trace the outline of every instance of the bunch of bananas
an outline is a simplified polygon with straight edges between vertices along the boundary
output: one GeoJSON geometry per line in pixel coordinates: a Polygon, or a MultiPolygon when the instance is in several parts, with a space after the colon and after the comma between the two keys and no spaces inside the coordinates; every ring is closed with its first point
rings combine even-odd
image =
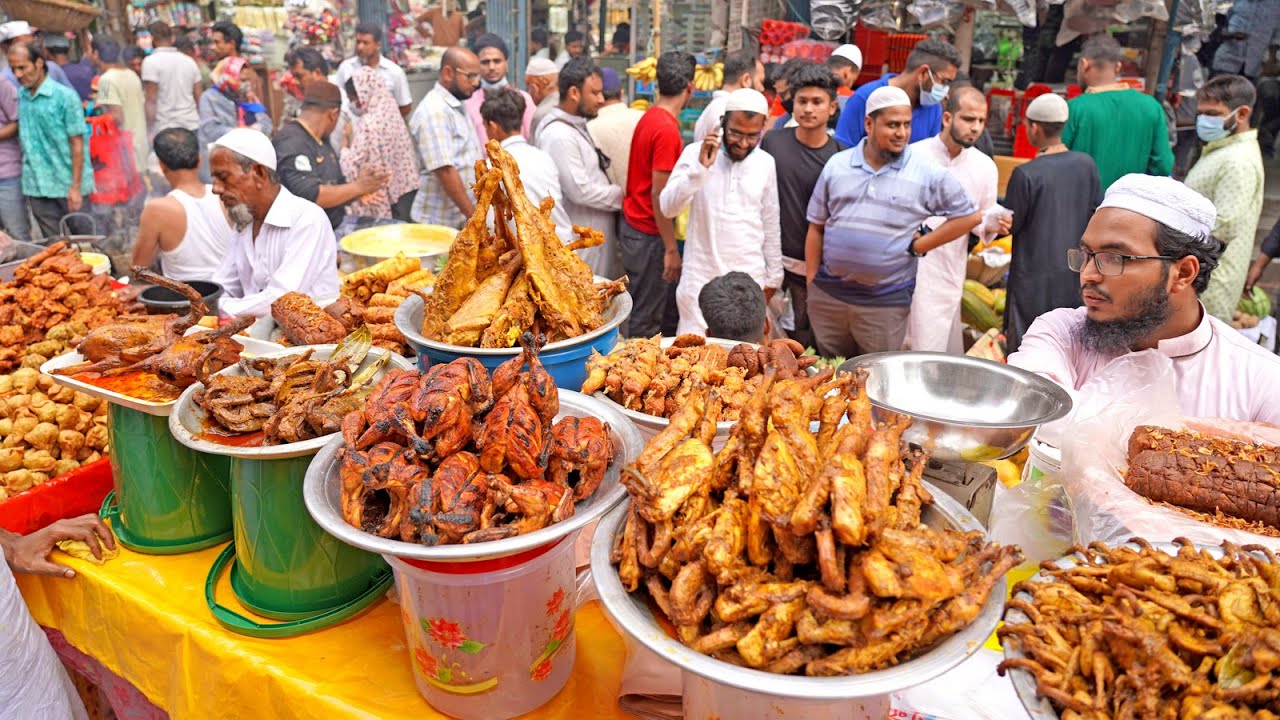
{"type": "Polygon", "coordinates": [[[634,80],[642,82],[651,82],[656,79],[656,67],[657,61],[656,57],[650,56],[630,67],[626,68],[626,73],[634,80]]]}
{"type": "Polygon", "coordinates": [[[696,90],[703,91],[712,91],[720,88],[723,84],[723,63],[718,62],[710,65],[699,65],[695,71],[694,86],[696,90]]]}

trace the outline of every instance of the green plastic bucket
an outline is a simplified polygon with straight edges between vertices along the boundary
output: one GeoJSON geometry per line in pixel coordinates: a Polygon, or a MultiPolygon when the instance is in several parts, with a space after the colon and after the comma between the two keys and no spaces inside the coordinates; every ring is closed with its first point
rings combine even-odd
{"type": "Polygon", "coordinates": [[[176,441],[169,432],[168,418],[110,403],[108,407],[109,453],[114,479],[114,490],[105,500],[99,516],[111,523],[117,537],[126,547],[141,553],[165,555],[189,552],[221,544],[232,537],[231,498],[228,485],[230,459],[193,450],[176,441]]]}
{"type": "Polygon", "coordinates": [[[344,544],[318,526],[307,511],[303,498],[304,477],[314,453],[298,457],[260,460],[231,457],[231,494],[233,502],[234,541],[215,562],[206,581],[206,600],[217,621],[234,632],[257,637],[287,637],[326,627],[351,617],[381,597],[393,581],[390,569],[381,556],[344,544]],[[256,614],[284,622],[260,623],[218,603],[213,595],[218,579],[227,566],[231,565],[231,586],[239,602],[256,614]]]}

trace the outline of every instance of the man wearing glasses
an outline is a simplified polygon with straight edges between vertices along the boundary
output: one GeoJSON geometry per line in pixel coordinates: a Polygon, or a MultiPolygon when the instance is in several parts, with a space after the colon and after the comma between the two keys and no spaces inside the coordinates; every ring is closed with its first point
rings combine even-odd
{"type": "Polygon", "coordinates": [[[1206,288],[1225,246],[1210,234],[1217,216],[1212,202],[1171,178],[1129,174],[1111,185],[1076,249],[1068,250],[1065,261],[1079,275],[1084,307],[1053,310],[1033,322],[1018,351],[1009,357],[1010,364],[1047,376],[1071,392],[1081,391],[1092,377],[1123,355],[1152,350],[1170,357],[1177,376],[1180,405],[1185,415],[1280,423],[1280,360],[1206,312],[1197,295],[1206,288]]]}
{"type": "Polygon", "coordinates": [[[698,303],[701,290],[710,281],[733,270],[746,272],[762,287],[767,299],[781,286],[783,278],[775,159],[766,152],[756,150],[768,113],[768,102],[760,92],[749,88],[739,88],[728,95],[720,127],[707,134],[701,144],[690,144],[682,153],[659,197],[661,214],[671,218],[690,208],[683,264],[676,295],[679,312],[678,333],[706,334],[707,326],[698,303]]]}
{"type": "Polygon", "coordinates": [[[410,215],[415,222],[461,228],[474,211],[474,201],[470,189],[475,181],[474,163],[483,157],[474,126],[467,115],[463,103],[478,89],[480,74],[479,58],[472,51],[454,46],[444,52],[438,81],[410,116],[409,127],[421,159],[421,186],[410,215]]]}
{"type": "Polygon", "coordinates": [[[604,102],[602,70],[588,58],[584,56],[568,61],[558,76],[559,104],[547,114],[535,131],[535,144],[553,159],[559,175],[560,191],[564,199],[564,206],[572,225],[590,227],[604,233],[605,244],[576,251],[597,275],[614,279],[621,275],[621,259],[617,245],[617,213],[622,207],[623,189],[610,183],[606,173],[610,160],[597,149],[588,131],[587,121],[595,117],[604,102]]]}

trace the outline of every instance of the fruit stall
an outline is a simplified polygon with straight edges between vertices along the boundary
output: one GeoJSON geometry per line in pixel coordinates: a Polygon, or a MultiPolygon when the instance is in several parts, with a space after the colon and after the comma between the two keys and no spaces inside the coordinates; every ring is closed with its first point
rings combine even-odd
{"type": "MultiPolygon", "coordinates": [[[[1069,416],[1074,398],[1050,379],[980,357],[906,351],[866,355],[831,367],[785,339],[757,345],[697,336],[621,339],[631,305],[625,282],[596,278],[525,195],[515,160],[493,141],[478,174],[476,211],[449,245],[447,257],[393,255],[344,276],[339,298],[284,294],[268,316],[201,326],[211,309],[200,290],[140,270],[136,275],[186,298],[179,313],[125,316],[130,296],[86,275],[73,251],[59,247],[19,268],[15,284],[65,264],[69,286],[111,293],[121,308],[83,321],[88,328],[33,358],[16,356],[0,387],[5,480],[48,487],[109,457],[111,497],[100,508],[123,547],[113,558],[62,557],[76,578],[21,577],[18,585],[33,616],[97,682],[127,686],[146,717],[238,716],[316,718],[806,717],[851,719],[936,715],[964,706],[984,717],[1121,715],[1146,718],[1171,697],[1194,713],[1250,713],[1273,704],[1275,602],[1280,599],[1280,521],[1253,474],[1280,466],[1275,429],[1210,427],[1164,416],[1103,427],[1121,458],[1090,464],[1068,443],[1056,468],[1034,447],[1021,475],[1014,465],[1040,430],[1069,416]],[[1129,499],[1120,519],[1141,540],[1098,535],[1070,508],[1102,485],[1129,499]],[[999,522],[1057,522],[1049,531],[1108,544],[1054,547],[1011,540],[999,522]],[[1021,513],[992,512],[992,494],[1040,499],[1021,513]],[[1153,651],[1173,670],[1152,678],[1153,651]],[[491,207],[509,222],[487,223],[491,207]]],[[[964,289],[966,321],[994,324],[1000,295],[979,280],[964,289]]],[[[598,231],[576,227],[578,248],[603,242],[598,231]]],[[[25,286],[0,288],[0,299],[23,296],[25,286]]],[[[100,503],[106,486],[83,492],[100,503]]]]}

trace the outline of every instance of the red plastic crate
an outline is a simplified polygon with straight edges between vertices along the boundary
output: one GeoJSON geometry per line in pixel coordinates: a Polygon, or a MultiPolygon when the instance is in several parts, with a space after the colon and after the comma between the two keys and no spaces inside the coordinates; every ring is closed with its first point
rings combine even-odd
{"type": "Polygon", "coordinates": [[[105,497],[113,488],[113,475],[108,456],[104,456],[99,459],[70,472],[24,491],[0,502],[0,528],[19,534],[28,534],[59,520],[90,513],[97,514],[105,497]]]}
{"type": "Polygon", "coordinates": [[[908,57],[916,45],[928,37],[922,34],[909,34],[901,33],[888,36],[888,54],[886,63],[888,72],[899,73],[905,68],[908,57]]]}

